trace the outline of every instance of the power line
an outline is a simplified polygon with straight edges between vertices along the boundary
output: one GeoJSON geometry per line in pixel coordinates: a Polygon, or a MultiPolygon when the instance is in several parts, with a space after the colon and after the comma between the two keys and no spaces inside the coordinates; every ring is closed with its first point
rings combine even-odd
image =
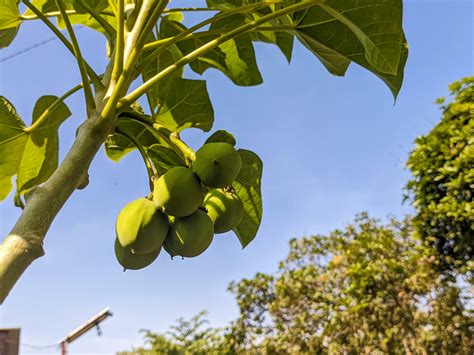
{"type": "MultiPolygon", "coordinates": [[[[0,58],[0,63],[2,63],[14,58],[15,57],[22,54],[26,53],[34,49],[42,46],[50,42],[54,41],[58,39],[56,36],[52,36],[52,37],[36,43],[30,46],[25,48],[5,57],[0,58]]],[[[77,31],[82,29],[85,27],[79,27],[78,26],[77,31]]]]}
{"type": "Polygon", "coordinates": [[[36,349],[39,350],[44,349],[59,348],[59,343],[48,345],[35,345],[24,343],[20,343],[21,346],[27,347],[32,349],[36,349]]]}

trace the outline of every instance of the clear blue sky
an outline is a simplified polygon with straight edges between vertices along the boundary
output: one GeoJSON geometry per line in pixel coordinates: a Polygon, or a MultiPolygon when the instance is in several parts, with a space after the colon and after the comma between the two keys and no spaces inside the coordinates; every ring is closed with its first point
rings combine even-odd
{"type": "MultiPolygon", "coordinates": [[[[141,343],[140,328],[164,331],[180,316],[189,317],[206,308],[213,326],[222,326],[235,317],[237,310],[233,297],[225,290],[230,281],[252,276],[257,272],[272,272],[287,252],[287,242],[290,238],[327,232],[350,222],[356,213],[365,210],[374,216],[383,218],[389,214],[400,216],[411,211],[410,206],[402,204],[402,191],[408,177],[404,164],[415,137],[429,131],[438,121],[440,114],[433,101],[447,93],[447,84],[473,73],[473,5],[471,0],[407,0],[405,4],[404,24],[410,48],[405,82],[395,106],[388,89],[376,77],[354,65],[343,79],[331,76],[313,56],[297,44],[290,67],[274,47],[257,45],[258,60],[266,83],[252,88],[237,87],[215,70],[205,74],[216,115],[215,129],[226,129],[234,133],[240,147],[255,150],[264,160],[263,194],[265,215],[258,236],[244,252],[233,234],[218,235],[205,254],[198,258],[172,261],[164,252],[151,267],[139,272],[123,272],[116,262],[113,250],[115,218],[119,210],[128,202],[147,193],[146,175],[137,152],[130,154],[119,165],[109,161],[102,150],[91,166],[89,188],[74,194],[51,227],[45,242],[46,255],[31,266],[18,283],[0,311],[0,326],[22,327],[22,343],[42,345],[54,343],[105,306],[110,306],[115,315],[104,323],[102,338],[91,332],[70,346],[71,354],[110,354],[141,343]]],[[[61,94],[80,80],[71,57],[56,40],[0,65],[0,93],[10,99],[28,123],[35,100],[43,94],[61,94]]],[[[65,154],[84,115],[81,95],[67,101],[74,114],[61,128],[61,155],[65,154]]],[[[12,48],[0,51],[0,58],[49,37],[50,33],[41,25],[25,24],[12,48]]],[[[95,33],[85,29],[78,33],[90,62],[99,67],[104,65],[103,44],[95,33]]],[[[0,233],[6,236],[21,211],[14,208],[10,198],[0,204],[0,233]]],[[[184,138],[196,149],[207,136],[196,130],[184,134],[184,138]]],[[[22,355],[42,352],[22,347],[22,355]]],[[[42,353],[58,353],[48,349],[42,353]]]]}

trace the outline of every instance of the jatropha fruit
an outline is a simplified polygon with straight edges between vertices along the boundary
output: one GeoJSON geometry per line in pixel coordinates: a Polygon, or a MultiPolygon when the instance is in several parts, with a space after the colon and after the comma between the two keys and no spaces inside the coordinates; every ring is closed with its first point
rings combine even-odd
{"type": "Polygon", "coordinates": [[[147,254],[157,250],[161,247],[167,235],[169,228],[168,217],[157,208],[154,203],[146,198],[140,198],[126,205],[119,213],[116,223],[116,232],[117,238],[121,246],[130,250],[133,254],[147,254]]]}
{"type": "Polygon", "coordinates": [[[189,216],[176,218],[172,221],[168,237],[166,238],[167,246],[172,252],[184,257],[194,257],[200,255],[208,248],[212,241],[214,232],[214,226],[209,216],[202,210],[199,209],[189,216]]]}
{"type": "Polygon", "coordinates": [[[244,207],[242,202],[238,196],[230,189],[212,189],[205,196],[203,205],[214,224],[214,230],[215,234],[228,232],[237,226],[241,222],[244,211],[244,207]]]}
{"type": "MultiPolygon", "coordinates": [[[[202,254],[211,244],[215,233],[224,233],[237,227],[241,221],[244,213],[244,206],[232,186],[242,167],[242,162],[239,152],[229,143],[206,143],[195,153],[180,140],[175,147],[179,153],[184,154],[188,166],[177,166],[169,168],[160,176],[150,175],[153,190],[147,198],[140,198],[127,204],[119,213],[116,223],[115,253],[118,261],[125,269],[137,270],[150,265],[158,256],[162,248],[172,257],[177,256],[189,258],[202,254]]],[[[144,159],[148,159],[145,149],[141,149],[144,159]]]]}
{"type": "Polygon", "coordinates": [[[205,185],[213,188],[230,186],[237,176],[242,166],[242,161],[240,155],[233,146],[227,143],[218,142],[204,144],[196,153],[196,158],[193,164],[193,170],[204,184],[205,185]]]}
{"type": "Polygon", "coordinates": [[[154,193],[153,191],[154,201],[156,206],[163,209],[165,213],[172,216],[179,217],[183,217],[191,214],[196,211],[202,202],[203,198],[203,188],[197,176],[189,169],[185,167],[174,167],[168,171],[154,182],[154,193]]]}

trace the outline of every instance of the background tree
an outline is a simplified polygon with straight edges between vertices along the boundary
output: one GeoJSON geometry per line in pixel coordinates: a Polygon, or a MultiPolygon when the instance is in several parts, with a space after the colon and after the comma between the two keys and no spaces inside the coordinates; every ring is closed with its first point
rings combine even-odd
{"type": "Polygon", "coordinates": [[[254,277],[231,284],[229,288],[235,296],[239,309],[239,317],[231,323],[224,333],[225,344],[213,350],[224,349],[228,352],[245,353],[280,353],[284,354],[357,353],[371,354],[378,353],[420,353],[469,354],[473,345],[472,336],[474,315],[471,309],[465,309],[470,300],[462,296],[460,287],[439,273],[435,267],[436,258],[432,255],[433,250],[415,238],[413,222],[408,218],[402,221],[391,219],[386,225],[362,212],[354,221],[343,229],[334,231],[325,236],[321,235],[290,240],[290,253],[280,264],[275,274],[258,274],[254,277]]]}
{"type": "MultiPolygon", "coordinates": [[[[460,81],[455,82],[449,87],[452,97],[452,101],[441,107],[443,114],[440,122],[427,134],[416,139],[415,146],[408,160],[407,165],[413,176],[406,186],[417,212],[414,221],[416,228],[422,239],[433,245],[439,254],[439,267],[454,276],[456,272],[471,274],[474,269],[474,240],[473,236],[474,224],[474,204],[473,200],[474,178],[474,77],[468,77],[460,81]]],[[[445,102],[443,98],[438,100],[439,105],[445,102]]]]}
{"type": "MultiPolygon", "coordinates": [[[[131,150],[138,149],[144,160],[151,187],[155,178],[173,167],[192,165],[195,154],[179,137],[179,132],[188,128],[198,128],[206,132],[212,129],[214,115],[205,80],[192,80],[184,77],[185,67],[201,75],[210,67],[219,70],[236,84],[244,86],[261,84],[262,80],[255,57],[254,41],[275,44],[290,61],[295,38],[320,60],[331,74],[342,76],[353,61],[372,72],[385,82],[395,96],[401,87],[408,50],[402,27],[402,0],[309,0],[299,1],[209,0],[201,7],[175,8],[166,0],[103,0],[91,2],[80,0],[24,0],[20,1],[0,0],[0,49],[11,44],[23,22],[39,20],[47,26],[75,58],[82,82],[59,97],[48,95],[39,98],[35,105],[29,127],[19,116],[13,104],[0,96],[0,199],[5,199],[13,189],[12,178],[16,177],[15,203],[24,209],[17,222],[0,247],[0,302],[4,301],[11,289],[29,265],[44,254],[43,241],[48,230],[59,211],[74,192],[87,186],[89,166],[103,144],[110,159],[118,161],[131,150]],[[80,89],[84,95],[86,120],[78,127],[75,140],[62,162],[58,162],[58,128],[71,114],[64,101],[80,89]],[[93,68],[88,64],[75,32],[74,25],[86,26],[103,34],[108,47],[106,68],[93,68]],[[184,15],[198,12],[203,16],[189,17],[184,22],[184,15]],[[67,30],[67,37],[59,30],[67,30]]],[[[240,148],[243,169],[232,185],[240,199],[245,201],[242,221],[233,229],[244,248],[255,237],[261,221],[262,209],[260,190],[262,163],[255,153],[240,148]]],[[[229,133],[220,131],[212,135],[207,141],[224,141],[235,145],[235,139],[229,133]]]]}
{"type": "Polygon", "coordinates": [[[170,330],[165,334],[156,334],[149,330],[143,330],[146,348],[138,348],[131,351],[121,352],[117,354],[120,355],[177,354],[206,354],[218,352],[225,352],[227,348],[221,329],[203,327],[209,322],[205,318],[207,311],[203,311],[187,320],[179,318],[175,324],[170,326],[170,330]]]}

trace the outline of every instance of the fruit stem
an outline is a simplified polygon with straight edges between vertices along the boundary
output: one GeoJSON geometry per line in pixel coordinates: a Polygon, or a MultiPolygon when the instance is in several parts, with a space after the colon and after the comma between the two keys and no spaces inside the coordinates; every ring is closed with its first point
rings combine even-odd
{"type": "Polygon", "coordinates": [[[169,135],[170,141],[181,151],[185,158],[188,166],[193,162],[195,161],[196,157],[194,150],[193,150],[183,141],[181,139],[178,132],[174,132],[169,135]]]}
{"type": "Polygon", "coordinates": [[[153,191],[154,187],[153,181],[155,176],[159,176],[155,168],[151,162],[151,160],[146,152],[145,148],[140,144],[136,138],[123,131],[119,128],[115,128],[115,133],[122,135],[127,138],[136,146],[140,153],[144,161],[147,171],[149,179],[150,192],[151,191],[153,191]]]}

